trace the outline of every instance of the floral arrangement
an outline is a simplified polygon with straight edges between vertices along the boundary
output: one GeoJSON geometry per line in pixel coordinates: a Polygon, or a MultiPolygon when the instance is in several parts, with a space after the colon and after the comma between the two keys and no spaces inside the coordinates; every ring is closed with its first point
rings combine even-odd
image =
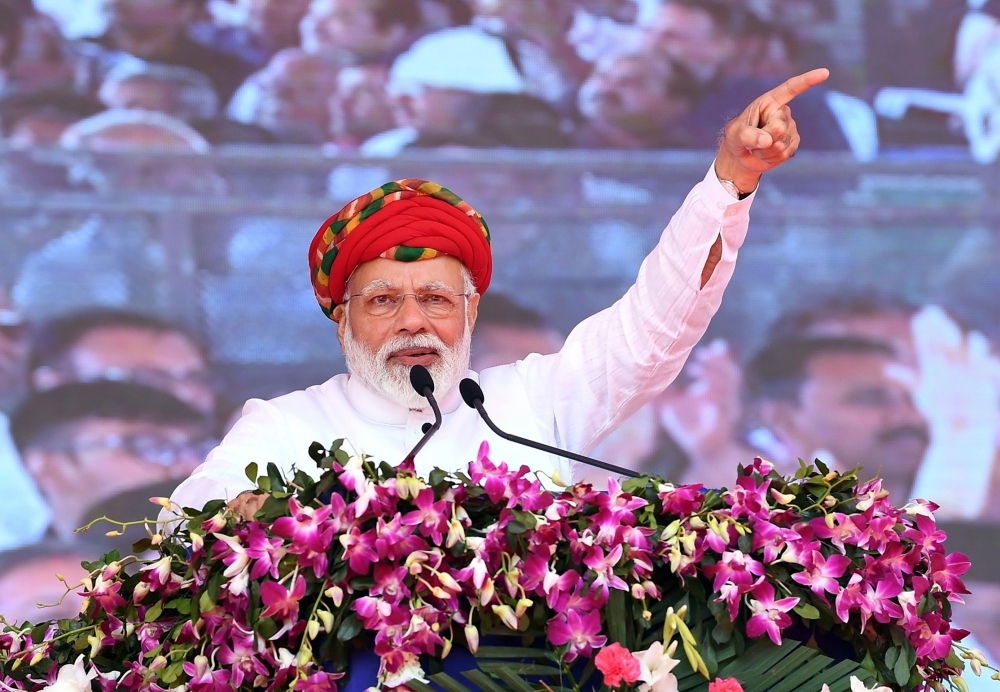
{"type": "Polygon", "coordinates": [[[929,502],[893,508],[878,481],[860,483],[856,474],[803,465],[793,477],[782,477],[760,458],[739,471],[734,488],[721,490],[672,485],[650,476],[608,485],[606,493],[581,483],[552,493],[529,470],[491,462],[486,444],[465,474],[434,471],[424,480],[408,469],[348,455],[337,442],[328,451],[316,443],[309,451],[321,470],[284,479],[273,465],[261,476],[253,463],[246,472],[267,500],[253,521],[243,521],[218,500],[197,511],[153,499],[176,514],[168,527],[135,545],[136,556],[109,554],[87,565],[91,575],[78,587],[86,599],[77,619],[6,625],[0,633],[0,686],[5,690],[199,692],[245,690],[321,692],[340,688],[367,672],[378,688],[428,692],[432,683],[449,692],[515,692],[611,689],[668,692],[708,689],[712,692],[790,692],[796,689],[858,692],[870,684],[896,689],[967,689],[961,674],[967,662],[978,674],[987,661],[958,642],[968,633],[950,626],[951,603],[967,592],[960,577],[970,566],[964,555],[947,554],[929,502]],[[361,652],[377,656],[378,675],[350,664],[361,652]],[[450,671],[446,665],[463,654],[469,669],[450,671]]]}

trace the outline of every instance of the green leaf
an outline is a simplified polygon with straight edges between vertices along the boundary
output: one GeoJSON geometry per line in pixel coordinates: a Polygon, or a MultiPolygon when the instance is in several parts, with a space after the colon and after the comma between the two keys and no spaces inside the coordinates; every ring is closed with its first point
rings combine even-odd
{"type": "Polygon", "coordinates": [[[801,603],[794,608],[794,612],[804,619],[810,620],[820,619],[820,611],[814,606],[808,603],[800,602],[801,603]]]}
{"type": "Polygon", "coordinates": [[[548,653],[544,650],[532,648],[522,647],[488,646],[480,646],[475,655],[476,659],[540,659],[544,660],[548,658],[548,653]]]}
{"type": "Polygon", "coordinates": [[[625,626],[625,622],[627,615],[625,611],[625,592],[618,590],[611,590],[609,598],[606,607],[605,617],[610,643],[616,642],[626,648],[632,648],[627,639],[625,626]]]}
{"type": "Polygon", "coordinates": [[[517,520],[512,520],[506,525],[506,529],[508,534],[516,535],[520,535],[525,533],[530,529],[525,525],[517,520]]]}
{"type": "Polygon", "coordinates": [[[471,692],[469,689],[444,672],[429,676],[431,680],[436,683],[447,692],[471,692]]]}
{"type": "Polygon", "coordinates": [[[355,638],[362,631],[362,624],[354,613],[350,613],[341,623],[337,630],[336,637],[341,641],[349,641],[355,638]]]}
{"type": "Polygon", "coordinates": [[[891,647],[886,652],[884,662],[887,668],[893,669],[900,655],[901,651],[900,647],[891,647]]]}
{"type": "Polygon", "coordinates": [[[269,492],[272,490],[271,479],[265,476],[261,476],[261,477],[257,479],[257,484],[259,488],[265,492],[269,492]]]}
{"type": "Polygon", "coordinates": [[[911,670],[908,662],[908,658],[903,652],[903,655],[899,655],[892,668],[894,677],[899,685],[903,686],[907,685],[911,675],[911,670]]]}
{"type": "Polygon", "coordinates": [[[508,669],[501,669],[496,671],[496,675],[499,677],[517,692],[535,692],[532,686],[508,669]]]}
{"type": "Polygon", "coordinates": [[[257,623],[255,629],[257,632],[263,639],[268,640],[276,634],[279,628],[273,619],[269,617],[260,619],[257,623]]]}
{"type": "Polygon", "coordinates": [[[471,670],[462,673],[467,679],[477,687],[484,692],[505,692],[504,688],[496,683],[485,673],[479,670],[471,670]]]}
{"type": "Polygon", "coordinates": [[[436,468],[430,472],[428,479],[430,487],[436,487],[444,482],[447,479],[448,473],[440,469],[436,468]]]}
{"type": "Polygon", "coordinates": [[[259,468],[257,463],[251,462],[246,468],[245,472],[247,477],[251,482],[256,483],[259,473],[259,468]]]}
{"type": "Polygon", "coordinates": [[[144,620],[147,624],[158,619],[161,615],[163,611],[163,601],[158,601],[149,608],[146,612],[144,620]]]}

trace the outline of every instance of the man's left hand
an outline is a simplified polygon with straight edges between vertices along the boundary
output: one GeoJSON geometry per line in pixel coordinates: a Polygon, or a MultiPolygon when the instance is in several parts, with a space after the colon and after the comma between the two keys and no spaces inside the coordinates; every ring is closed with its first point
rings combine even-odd
{"type": "Polygon", "coordinates": [[[792,100],[811,88],[824,82],[829,76],[829,69],[820,68],[795,76],[754,100],[743,112],[726,125],[717,155],[715,167],[718,178],[725,180],[732,180],[741,191],[748,192],[755,190],[762,174],[780,165],[793,156],[799,145],[800,139],[789,105],[792,100]]]}

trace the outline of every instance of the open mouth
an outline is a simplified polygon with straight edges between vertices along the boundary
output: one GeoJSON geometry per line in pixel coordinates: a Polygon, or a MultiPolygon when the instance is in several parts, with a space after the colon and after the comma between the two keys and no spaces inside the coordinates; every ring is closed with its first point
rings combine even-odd
{"type": "Polygon", "coordinates": [[[434,348],[420,347],[401,349],[392,353],[389,357],[390,361],[410,366],[419,364],[427,366],[435,362],[439,357],[438,353],[434,348]]]}

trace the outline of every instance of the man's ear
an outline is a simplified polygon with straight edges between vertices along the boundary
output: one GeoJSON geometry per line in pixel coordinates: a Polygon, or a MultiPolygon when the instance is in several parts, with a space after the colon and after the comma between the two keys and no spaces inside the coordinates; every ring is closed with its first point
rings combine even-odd
{"type": "Polygon", "coordinates": [[[478,307],[481,296],[478,292],[469,297],[468,301],[467,316],[470,334],[474,331],[474,330],[478,315],[478,307]]]}
{"type": "Polygon", "coordinates": [[[342,349],[344,349],[346,326],[347,328],[347,315],[343,303],[335,307],[331,315],[332,319],[337,323],[337,337],[342,349]]]}

